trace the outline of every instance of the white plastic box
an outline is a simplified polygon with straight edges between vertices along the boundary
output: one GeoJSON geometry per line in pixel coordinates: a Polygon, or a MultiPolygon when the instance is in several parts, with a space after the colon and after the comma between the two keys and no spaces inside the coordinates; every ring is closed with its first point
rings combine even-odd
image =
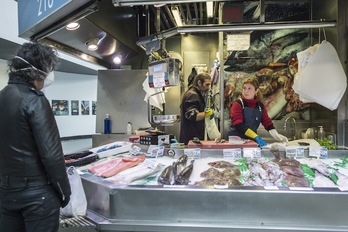
{"type": "Polygon", "coordinates": [[[93,148],[88,151],[90,151],[97,154],[99,158],[103,158],[115,155],[122,153],[129,152],[131,149],[133,144],[129,142],[122,141],[118,141],[116,142],[115,142],[107,144],[97,147],[93,148]],[[111,148],[115,146],[118,146],[115,148],[111,148]],[[99,151],[102,150],[104,151],[99,151]]]}

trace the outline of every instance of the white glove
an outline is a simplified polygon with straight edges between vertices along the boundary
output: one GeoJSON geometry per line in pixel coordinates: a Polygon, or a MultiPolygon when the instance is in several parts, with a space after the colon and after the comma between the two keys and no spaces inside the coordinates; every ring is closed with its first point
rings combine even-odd
{"type": "Polygon", "coordinates": [[[285,142],[288,143],[288,141],[287,137],[284,136],[278,133],[276,129],[273,129],[269,130],[270,135],[277,141],[281,142],[285,142]]]}

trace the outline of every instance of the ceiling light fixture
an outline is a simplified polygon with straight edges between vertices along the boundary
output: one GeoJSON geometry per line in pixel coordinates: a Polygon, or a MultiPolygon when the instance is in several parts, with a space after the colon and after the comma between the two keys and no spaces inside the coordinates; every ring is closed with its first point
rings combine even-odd
{"type": "Polygon", "coordinates": [[[208,18],[212,18],[213,16],[213,1],[208,1],[206,2],[207,16],[208,18]]]}
{"type": "Polygon", "coordinates": [[[183,24],[180,13],[179,8],[176,6],[175,6],[171,8],[172,13],[176,23],[178,27],[184,26],[183,25],[183,24]]]}
{"type": "Polygon", "coordinates": [[[122,60],[122,55],[116,55],[113,59],[113,63],[117,64],[121,64],[122,60]]]}
{"type": "Polygon", "coordinates": [[[66,29],[69,30],[75,30],[79,28],[80,26],[81,25],[77,22],[72,22],[73,23],[69,23],[67,26],[66,24],[66,29]]]}
{"type": "Polygon", "coordinates": [[[96,51],[98,49],[98,45],[99,39],[97,38],[93,38],[95,39],[91,39],[86,42],[86,47],[87,45],[88,50],[92,51],[96,51]]]}
{"type": "Polygon", "coordinates": [[[164,3],[160,4],[154,4],[154,7],[159,8],[166,5],[167,4],[164,3]]]}

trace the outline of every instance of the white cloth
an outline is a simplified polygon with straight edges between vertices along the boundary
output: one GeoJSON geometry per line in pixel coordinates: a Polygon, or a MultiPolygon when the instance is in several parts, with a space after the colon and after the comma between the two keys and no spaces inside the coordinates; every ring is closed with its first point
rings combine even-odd
{"type": "Polygon", "coordinates": [[[162,93],[160,93],[162,90],[162,88],[150,88],[149,85],[148,80],[148,76],[146,76],[146,78],[143,83],[142,85],[144,90],[146,93],[144,100],[145,102],[149,102],[147,101],[150,100],[150,106],[151,105],[163,111],[163,105],[161,105],[165,103],[165,97],[164,92],[162,93]],[[151,96],[154,94],[156,94],[157,95],[151,96]],[[155,93],[159,93],[157,94],[155,93]],[[150,96],[150,99],[149,98],[150,96]]]}

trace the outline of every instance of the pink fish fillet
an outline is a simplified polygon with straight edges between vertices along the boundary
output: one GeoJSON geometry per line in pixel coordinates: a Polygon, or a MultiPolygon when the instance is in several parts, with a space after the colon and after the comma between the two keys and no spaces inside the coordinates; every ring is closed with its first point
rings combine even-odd
{"type": "Polygon", "coordinates": [[[137,165],[145,160],[145,155],[141,156],[139,156],[127,158],[122,158],[116,159],[111,161],[94,167],[89,169],[89,171],[99,176],[106,177],[110,177],[115,175],[129,168],[133,167],[137,165]]]}

